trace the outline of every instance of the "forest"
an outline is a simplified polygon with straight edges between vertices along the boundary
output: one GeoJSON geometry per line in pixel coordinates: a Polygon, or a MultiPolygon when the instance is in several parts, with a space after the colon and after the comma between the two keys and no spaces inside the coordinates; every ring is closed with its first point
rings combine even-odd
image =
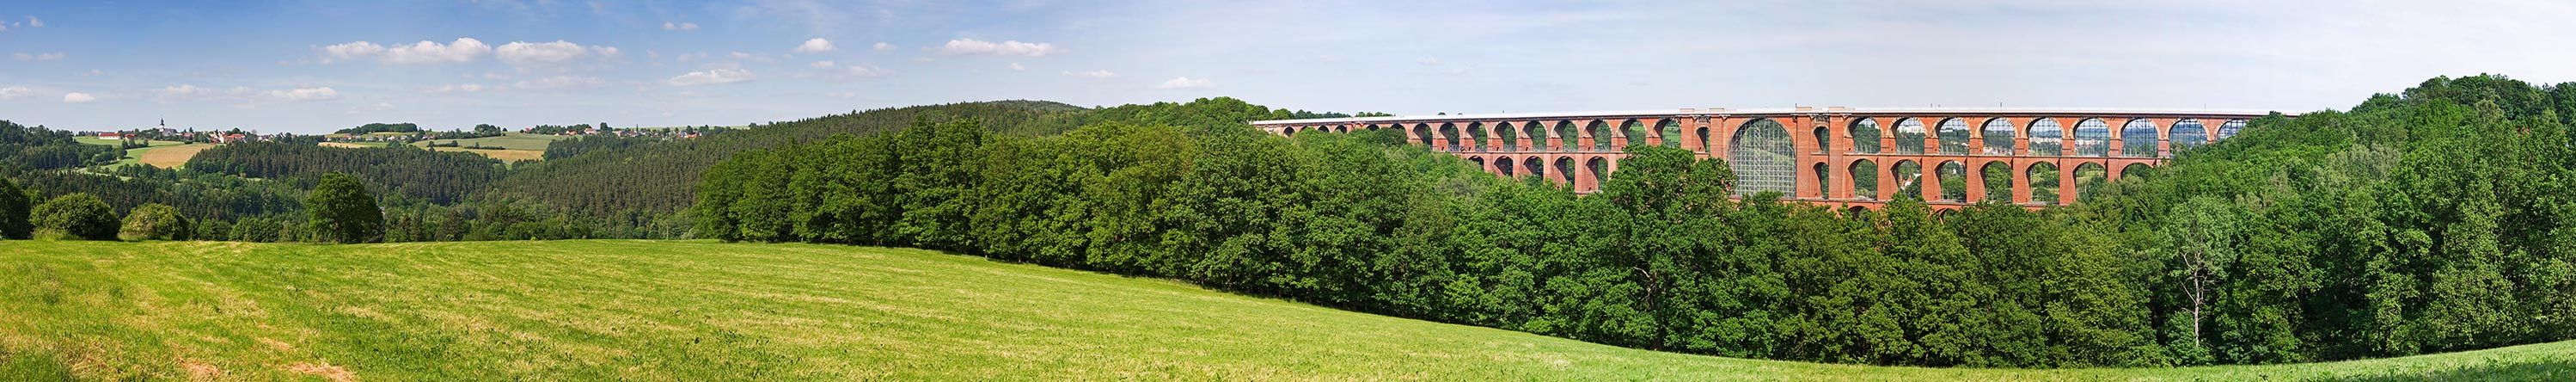
{"type": "Polygon", "coordinates": [[[359,126],[335,131],[334,134],[359,134],[382,133],[416,133],[424,131],[413,123],[370,123],[359,126]]]}
{"type": "Polygon", "coordinates": [[[1211,287],[1361,311],[1515,330],[1631,347],[1753,358],[1887,365],[2002,367],[2142,366],[2285,363],[2384,357],[2576,339],[2576,200],[2569,193],[2569,116],[2576,116],[2576,84],[2541,87],[2497,76],[2434,79],[2400,93],[2374,96],[2351,110],[2256,119],[2237,137],[2184,152],[2168,166],[2084,191],[2082,204],[2036,211],[1995,203],[1938,215],[1910,196],[1881,211],[1857,214],[1778,200],[1776,193],[1731,199],[1734,175],[1724,162],[1665,147],[1637,146],[1599,193],[1581,196],[1541,180],[1494,178],[1452,156],[1404,145],[1396,132],[1265,134],[1219,114],[1145,123],[1093,123],[1056,136],[998,134],[974,120],[919,122],[899,132],[843,136],[735,154],[706,171],[692,210],[697,235],[731,241],[804,242],[929,248],[1013,261],[1185,280],[1211,287]]]}

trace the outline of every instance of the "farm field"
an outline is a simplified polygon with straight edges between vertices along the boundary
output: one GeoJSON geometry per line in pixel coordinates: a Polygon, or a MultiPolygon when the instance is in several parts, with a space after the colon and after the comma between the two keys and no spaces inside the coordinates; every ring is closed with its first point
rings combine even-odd
{"type": "Polygon", "coordinates": [[[129,150],[126,160],[119,163],[138,163],[163,168],[175,168],[183,165],[201,151],[218,146],[214,144],[189,144],[191,145],[168,146],[129,150]]]}
{"type": "MultiPolygon", "coordinates": [[[[480,145],[486,147],[498,147],[511,150],[525,150],[544,151],[553,141],[568,138],[563,136],[549,135],[539,135],[511,132],[501,136],[455,140],[431,140],[426,142],[441,144],[455,143],[461,146],[471,146],[480,145]]],[[[430,143],[423,143],[419,145],[425,146],[430,143]]]]}
{"type": "Polygon", "coordinates": [[[1515,332],[1363,314],[1213,291],[1178,282],[1059,269],[917,250],[796,244],[729,244],[704,241],[588,241],[412,243],[341,246],[196,242],[117,243],[0,241],[0,380],[639,380],[1405,380],[2244,381],[2567,380],[2576,375],[2576,341],[2414,357],[2312,364],[2145,369],[2006,370],[1881,367],[1733,359],[1628,349],[1515,332]]]}
{"type": "MultiPolygon", "coordinates": [[[[501,136],[456,140],[434,140],[426,142],[441,144],[455,143],[461,147],[438,147],[433,150],[447,152],[470,152],[505,161],[542,160],[545,150],[553,141],[568,138],[563,136],[547,135],[539,135],[511,132],[501,136]],[[502,150],[480,149],[469,149],[461,146],[475,146],[498,147],[502,150]]],[[[430,143],[421,143],[425,146],[430,143]]]]}
{"type": "MultiPolygon", "coordinates": [[[[123,157],[117,162],[107,166],[112,167],[141,164],[164,168],[174,168],[182,165],[197,153],[216,145],[210,144],[188,144],[184,142],[152,140],[147,142],[148,147],[127,149],[123,157]]],[[[78,143],[106,146],[119,146],[119,140],[83,137],[76,139],[78,143]]]]}
{"type": "Polygon", "coordinates": [[[541,149],[535,150],[505,149],[501,150],[481,149],[472,149],[453,147],[436,147],[433,151],[448,152],[462,152],[473,153],[504,161],[542,160],[545,152],[541,149]]]}

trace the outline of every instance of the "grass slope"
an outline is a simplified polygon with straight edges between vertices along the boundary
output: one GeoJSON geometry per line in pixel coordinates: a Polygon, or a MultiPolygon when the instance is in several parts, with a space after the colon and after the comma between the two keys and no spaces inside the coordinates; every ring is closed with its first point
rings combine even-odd
{"type": "Polygon", "coordinates": [[[2014,380],[2221,381],[2479,379],[2565,380],[2576,377],[2576,341],[2430,356],[2318,364],[2160,369],[1996,370],[1877,367],[1731,359],[1627,349],[1506,331],[1378,316],[1216,292],[1165,280],[1131,278],[904,249],[663,241],[425,243],[337,246],[175,242],[108,243],[0,241],[0,380],[957,380],[1340,380],[2014,380]]]}

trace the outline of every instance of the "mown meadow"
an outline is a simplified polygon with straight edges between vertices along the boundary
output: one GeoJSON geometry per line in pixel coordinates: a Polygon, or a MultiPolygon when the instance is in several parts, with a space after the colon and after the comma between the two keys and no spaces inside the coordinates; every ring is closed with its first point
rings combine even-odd
{"type": "Polygon", "coordinates": [[[705,241],[574,241],[332,245],[207,242],[0,241],[0,380],[308,380],[357,381],[457,380],[646,381],[749,380],[1788,380],[2234,381],[2569,380],[2576,372],[2576,341],[2434,355],[2330,363],[2137,369],[1994,369],[1885,367],[1736,359],[1639,350],[1496,329],[1380,316],[1213,291],[1180,282],[1054,268],[919,250],[800,244],[724,244],[705,241]]]}

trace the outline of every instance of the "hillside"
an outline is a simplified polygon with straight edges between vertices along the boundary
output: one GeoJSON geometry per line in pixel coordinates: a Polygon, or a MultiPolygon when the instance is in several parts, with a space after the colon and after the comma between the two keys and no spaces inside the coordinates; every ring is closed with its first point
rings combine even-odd
{"type": "Polygon", "coordinates": [[[2576,356],[2576,341],[2463,353],[2341,363],[2165,369],[2012,370],[1895,368],[1731,359],[1636,350],[1506,331],[1378,316],[1220,293],[1174,282],[1057,269],[906,249],[656,241],[561,241],[328,246],[185,242],[144,243],[16,242],[0,248],[0,345],[0,380],[316,380],[315,376],[364,380],[1028,380],[1181,379],[1268,380],[1357,379],[1497,380],[2024,380],[2231,381],[2444,379],[2466,377],[2564,381],[2576,356]]]}

